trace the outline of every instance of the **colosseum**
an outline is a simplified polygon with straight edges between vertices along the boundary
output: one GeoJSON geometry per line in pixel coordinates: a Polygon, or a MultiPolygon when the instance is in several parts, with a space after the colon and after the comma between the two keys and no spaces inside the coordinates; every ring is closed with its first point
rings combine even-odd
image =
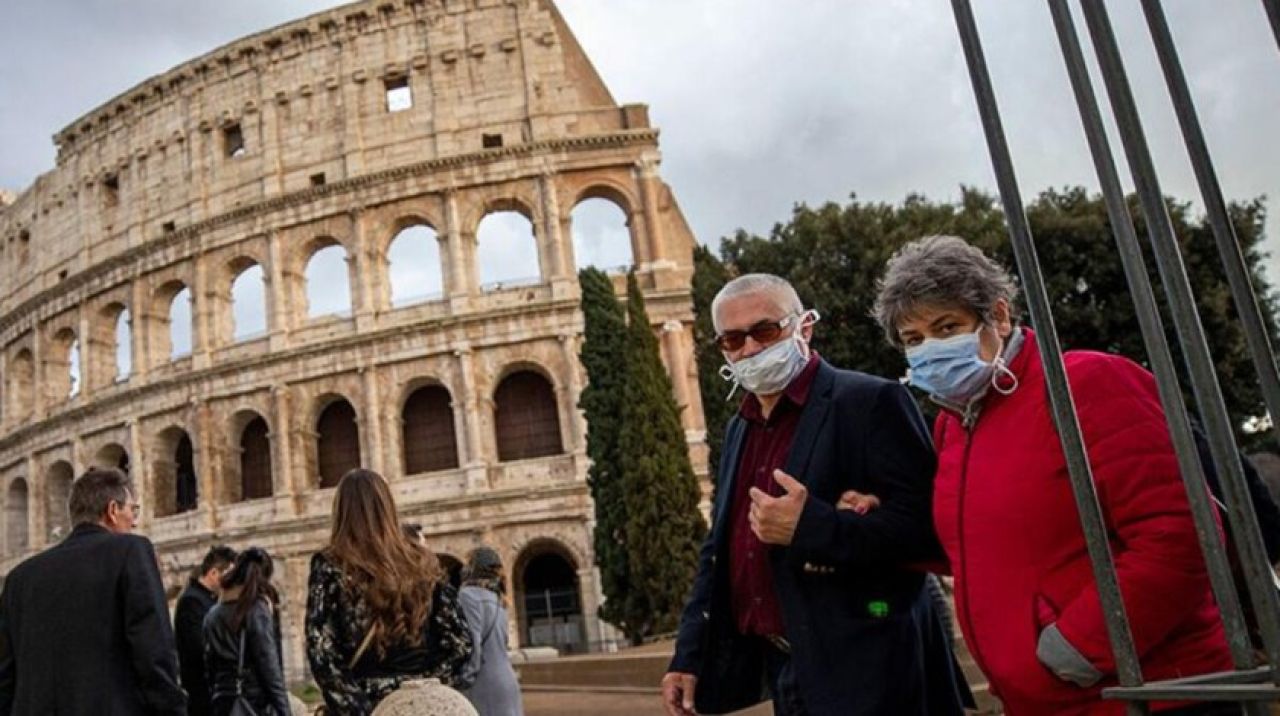
{"type": "Polygon", "coordinates": [[[500,548],[514,588],[511,633],[519,645],[552,645],[568,652],[608,648],[618,636],[595,617],[601,596],[591,548],[593,509],[586,483],[585,423],[576,406],[585,378],[578,359],[582,326],[576,270],[594,264],[635,267],[682,413],[691,457],[705,484],[704,434],[693,358],[690,230],[659,170],[658,136],[643,105],[616,103],[551,0],[368,0],[316,14],[230,43],[137,85],[56,133],[57,165],[17,195],[0,193],[0,494],[4,504],[4,572],[67,532],[66,497],[73,477],[93,464],[125,467],[140,486],[143,530],[157,545],[171,599],[210,543],[260,544],[276,555],[290,678],[305,676],[302,626],[309,555],[326,540],[334,483],[347,469],[363,464],[389,476],[405,520],[422,524],[436,550],[450,560],[482,541],[500,548]],[[589,208],[603,228],[589,233],[573,222],[589,208]]]}

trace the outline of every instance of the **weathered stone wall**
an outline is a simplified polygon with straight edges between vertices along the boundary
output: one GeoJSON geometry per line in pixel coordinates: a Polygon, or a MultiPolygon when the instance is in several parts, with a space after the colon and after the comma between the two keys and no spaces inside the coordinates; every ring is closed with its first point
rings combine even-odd
{"type": "Polygon", "coordinates": [[[575,405],[585,379],[577,360],[581,328],[570,212],[585,198],[608,198],[625,213],[634,259],[682,413],[696,469],[704,475],[703,427],[693,357],[690,288],[692,235],[658,170],[657,136],[642,105],[617,106],[549,0],[381,0],[348,5],[239,40],[134,87],[56,134],[58,164],[0,210],[0,483],[5,541],[2,571],[64,534],[67,479],[93,464],[127,463],[142,492],[143,528],[158,545],[171,595],[210,543],[261,544],[278,557],[291,677],[304,673],[301,628],[308,558],[326,538],[333,490],[318,488],[316,419],[323,407],[341,397],[355,408],[363,464],[389,475],[405,518],[422,523],[437,550],[458,557],[482,540],[499,548],[518,587],[520,565],[541,552],[559,553],[577,571],[588,640],[611,638],[594,618],[600,592],[592,564],[584,423],[575,405]],[[533,369],[554,387],[563,451],[560,455],[501,463],[496,448],[494,390],[516,369],[533,369]],[[478,279],[476,226],[494,210],[519,210],[533,224],[541,279],[534,285],[484,290],[478,279]],[[401,409],[411,390],[434,382],[451,394],[459,468],[405,475],[401,409]],[[427,223],[437,233],[445,295],[434,300],[392,308],[387,247],[400,228],[427,223]],[[347,255],[351,314],[308,319],[304,268],[315,250],[339,244],[347,255]],[[272,497],[239,501],[240,433],[254,414],[269,426],[272,497]],[[266,334],[237,342],[231,334],[231,282],[242,268],[256,264],[264,270],[266,334]],[[199,491],[198,508],[173,515],[175,443],[182,433],[191,438],[199,491]],[[169,305],[184,287],[192,296],[191,354],[171,356],[169,305]],[[115,377],[115,324],[123,309],[130,311],[132,371],[124,381],[115,377]],[[413,107],[389,112],[385,89],[408,84],[413,107]],[[69,398],[68,348],[79,345],[81,389],[69,398]]]}

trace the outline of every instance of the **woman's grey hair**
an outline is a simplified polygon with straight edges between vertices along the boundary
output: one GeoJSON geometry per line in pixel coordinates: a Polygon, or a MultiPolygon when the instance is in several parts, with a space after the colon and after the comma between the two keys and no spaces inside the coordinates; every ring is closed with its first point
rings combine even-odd
{"type": "Polygon", "coordinates": [[[1011,274],[977,248],[956,236],[936,235],[914,240],[900,248],[887,262],[885,272],[879,281],[872,315],[882,328],[888,342],[896,347],[902,347],[897,331],[900,324],[916,315],[921,308],[936,307],[960,308],[971,312],[986,321],[992,320],[994,306],[999,299],[1004,299],[1009,303],[1011,319],[1017,317],[1014,302],[1017,295],[1017,286],[1011,274]]]}
{"type": "Polygon", "coordinates": [[[772,274],[753,273],[742,275],[731,280],[723,286],[712,301],[711,308],[713,322],[716,332],[720,331],[719,316],[719,309],[724,300],[740,296],[757,293],[766,293],[771,295],[778,307],[788,314],[797,314],[803,311],[803,305],[795,289],[786,279],[772,274]]]}
{"type": "Polygon", "coordinates": [[[135,493],[131,479],[121,470],[113,468],[92,468],[72,483],[68,504],[69,515],[73,525],[98,522],[105,514],[111,501],[114,501],[123,508],[129,501],[129,497],[135,493]]]}

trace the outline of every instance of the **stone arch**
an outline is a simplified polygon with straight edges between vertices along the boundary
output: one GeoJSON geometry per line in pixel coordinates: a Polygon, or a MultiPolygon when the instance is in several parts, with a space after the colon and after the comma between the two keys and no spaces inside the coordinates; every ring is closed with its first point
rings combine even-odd
{"type": "Polygon", "coordinates": [[[223,335],[229,343],[256,339],[266,335],[270,324],[268,310],[266,274],[262,264],[255,259],[241,255],[227,263],[226,271],[229,278],[227,284],[229,309],[219,322],[223,327],[223,335]]]}
{"type": "Polygon", "coordinates": [[[46,472],[46,523],[48,527],[48,537],[50,542],[55,542],[68,535],[72,526],[69,511],[69,501],[71,485],[74,480],[74,471],[72,465],[64,460],[59,460],[50,465],[46,472]]]}
{"type": "Polygon", "coordinates": [[[560,414],[554,383],[545,372],[536,367],[524,364],[518,364],[505,370],[493,393],[495,440],[499,462],[503,462],[561,454],[564,450],[560,426],[560,414]]]}
{"type": "Polygon", "coordinates": [[[167,361],[178,360],[191,354],[194,346],[193,295],[189,286],[180,280],[173,280],[165,283],[153,293],[153,314],[156,330],[151,331],[150,338],[153,345],[152,361],[156,366],[167,361]]]}
{"type": "Polygon", "coordinates": [[[360,439],[359,416],[354,406],[346,397],[336,394],[327,394],[318,400],[315,421],[315,466],[320,488],[334,487],[347,471],[362,466],[360,439]]]}
{"type": "Polygon", "coordinates": [[[411,383],[400,405],[403,471],[407,475],[457,468],[460,464],[452,395],[447,387],[436,381],[416,381],[411,383]]]}
{"type": "Polygon", "coordinates": [[[152,462],[153,472],[152,493],[149,498],[152,503],[154,517],[161,518],[197,509],[198,504],[198,478],[196,473],[194,444],[189,434],[184,428],[175,425],[165,428],[156,435],[152,462]]]}
{"type": "Polygon", "coordinates": [[[301,274],[303,286],[300,294],[306,308],[305,314],[308,320],[332,316],[350,316],[352,312],[351,254],[343,243],[332,237],[323,236],[314,239],[306,245],[300,255],[302,268],[301,274]]]}
{"type": "Polygon", "coordinates": [[[130,474],[131,466],[130,456],[127,450],[118,443],[110,442],[100,447],[96,452],[93,459],[93,466],[103,468],[114,468],[122,470],[125,474],[130,474]]]}
{"type": "Polygon", "coordinates": [[[245,409],[237,412],[232,419],[231,433],[236,442],[232,452],[238,457],[231,462],[235,473],[229,476],[226,487],[228,501],[233,502],[269,497],[274,494],[274,476],[271,451],[271,434],[269,422],[255,410],[245,409]]]}
{"type": "Polygon", "coordinates": [[[103,386],[126,381],[132,372],[133,359],[132,316],[127,303],[114,301],[100,309],[91,329],[91,349],[89,353],[92,363],[87,372],[92,385],[103,386]]]}
{"type": "Polygon", "coordinates": [[[635,233],[632,218],[633,212],[626,196],[609,185],[593,185],[581,192],[570,213],[569,226],[576,269],[593,266],[599,269],[612,272],[629,270],[635,263],[636,248],[635,233]]]}
{"type": "Polygon", "coordinates": [[[395,308],[443,298],[446,290],[441,237],[433,225],[423,217],[407,216],[396,221],[389,236],[384,254],[388,296],[384,297],[388,305],[395,308]]]}
{"type": "Polygon", "coordinates": [[[520,631],[520,644],[528,646],[554,646],[562,652],[572,653],[585,651],[588,645],[583,610],[582,587],[578,574],[582,562],[566,544],[555,538],[541,537],[528,542],[518,553],[512,568],[513,593],[520,631]]]}
{"type": "Polygon", "coordinates": [[[27,481],[24,477],[17,477],[10,482],[6,492],[6,552],[10,555],[17,555],[29,548],[30,544],[29,533],[29,491],[27,481]]]}
{"type": "Polygon", "coordinates": [[[537,214],[522,199],[502,198],[486,202],[482,216],[475,224],[476,259],[475,266],[481,291],[491,291],[509,287],[541,283],[548,273],[542,265],[540,246],[540,232],[537,226],[537,214]]]}
{"type": "Polygon", "coordinates": [[[55,332],[51,340],[50,349],[44,361],[45,394],[52,405],[72,399],[79,394],[82,386],[81,346],[79,337],[71,327],[63,327],[55,332]]]}
{"type": "Polygon", "coordinates": [[[35,386],[35,366],[32,352],[24,347],[8,362],[5,378],[4,398],[7,402],[6,417],[15,421],[26,419],[34,413],[35,386]]]}

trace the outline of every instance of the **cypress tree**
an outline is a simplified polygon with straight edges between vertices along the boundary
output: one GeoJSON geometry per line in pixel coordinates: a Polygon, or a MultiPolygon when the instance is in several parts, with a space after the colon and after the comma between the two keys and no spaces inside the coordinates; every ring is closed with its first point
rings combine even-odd
{"type": "Polygon", "coordinates": [[[584,337],[580,358],[589,380],[578,401],[587,421],[587,454],[591,461],[586,479],[595,505],[594,552],[605,600],[599,611],[600,617],[630,633],[624,625],[626,614],[624,607],[630,589],[628,560],[624,538],[625,516],[618,452],[624,373],[625,314],[614,292],[612,281],[605,273],[593,267],[580,270],[581,306],[584,317],[584,337]]]}
{"type": "Polygon", "coordinates": [[[629,590],[620,608],[626,611],[619,624],[636,644],[642,637],[675,630],[697,563],[697,550],[707,528],[698,509],[699,489],[688,455],[687,444],[670,378],[660,358],[658,343],[645,309],[643,298],[633,273],[628,276],[625,366],[618,451],[625,519],[623,536],[629,567],[629,590]]]}

